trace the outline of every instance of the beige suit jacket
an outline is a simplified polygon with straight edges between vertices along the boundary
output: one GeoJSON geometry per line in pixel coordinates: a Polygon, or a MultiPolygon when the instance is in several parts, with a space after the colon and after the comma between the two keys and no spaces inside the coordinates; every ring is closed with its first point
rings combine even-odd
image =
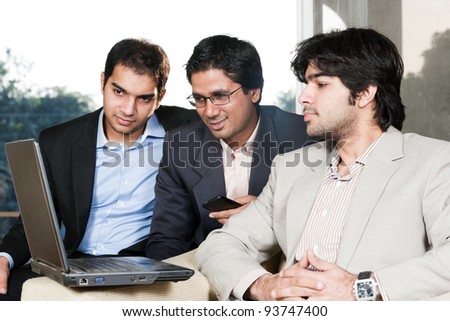
{"type": "MultiPolygon", "coordinates": [[[[413,134],[403,134],[391,127],[382,137],[371,154],[361,174],[349,207],[340,245],[336,264],[354,274],[368,270],[376,272],[380,284],[390,300],[411,300],[428,298],[450,291],[450,143],[413,134]]],[[[229,299],[235,285],[246,275],[261,268],[259,263],[268,259],[281,249],[287,259],[287,267],[295,262],[295,253],[319,187],[324,177],[331,151],[322,142],[275,157],[269,181],[260,196],[246,210],[232,218],[222,229],[214,231],[200,247],[197,256],[198,269],[207,276],[220,300],[229,299]]]]}

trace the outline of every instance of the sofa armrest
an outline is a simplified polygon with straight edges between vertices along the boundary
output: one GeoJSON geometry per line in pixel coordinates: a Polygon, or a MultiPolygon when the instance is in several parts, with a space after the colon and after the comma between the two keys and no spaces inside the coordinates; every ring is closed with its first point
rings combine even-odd
{"type": "Polygon", "coordinates": [[[111,287],[85,288],[70,288],[62,285],[46,277],[38,277],[26,281],[23,286],[21,299],[24,301],[44,301],[48,300],[61,301],[119,301],[123,300],[132,301],[144,300],[157,301],[202,301],[217,300],[217,298],[212,290],[208,281],[205,276],[195,269],[195,250],[177,256],[164,261],[189,268],[195,270],[195,274],[189,279],[185,281],[173,282],[158,282],[148,285],[117,286],[111,287]]]}

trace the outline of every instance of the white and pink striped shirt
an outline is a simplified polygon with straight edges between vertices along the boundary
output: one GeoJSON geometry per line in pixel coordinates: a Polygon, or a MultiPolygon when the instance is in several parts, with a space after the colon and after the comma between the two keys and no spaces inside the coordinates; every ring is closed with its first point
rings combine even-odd
{"type": "Polygon", "coordinates": [[[337,150],[332,154],[331,163],[325,177],[320,187],[296,252],[296,259],[299,261],[308,249],[312,249],[315,255],[321,259],[328,262],[334,263],[336,262],[342,231],[345,224],[348,207],[360,174],[369,156],[379,139],[377,139],[358,157],[349,165],[349,174],[345,176],[341,177],[338,171],[338,165],[341,159],[337,150]]]}
{"type": "MultiPolygon", "coordinates": [[[[296,260],[300,260],[308,249],[312,249],[316,256],[325,261],[332,263],[336,262],[341,238],[341,234],[345,224],[348,207],[353,195],[359,176],[363,169],[371,153],[383,134],[367,148],[367,149],[350,164],[348,175],[341,177],[338,172],[338,165],[340,161],[340,156],[337,149],[333,153],[330,164],[316,197],[312,209],[298,246],[296,253],[296,260]]],[[[233,290],[233,295],[237,298],[242,299],[249,286],[260,276],[265,273],[262,269],[251,271],[238,282],[233,290]]],[[[380,286],[380,288],[384,300],[388,299],[380,286]]]]}

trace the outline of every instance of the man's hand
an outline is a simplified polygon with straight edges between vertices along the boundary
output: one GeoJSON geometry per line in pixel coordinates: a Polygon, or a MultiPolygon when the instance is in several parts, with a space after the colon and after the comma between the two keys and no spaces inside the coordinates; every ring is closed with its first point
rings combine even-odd
{"type": "Polygon", "coordinates": [[[7,259],[5,257],[1,256],[0,257],[0,295],[3,295],[7,293],[8,280],[10,272],[9,269],[9,263],[7,259]]]}
{"type": "Polygon", "coordinates": [[[257,279],[249,288],[246,293],[245,298],[253,300],[304,300],[311,296],[316,296],[323,289],[324,284],[317,280],[311,277],[303,277],[304,274],[311,272],[306,270],[309,264],[306,257],[304,259],[280,273],[274,275],[266,274],[257,279]]]}
{"type": "MultiPolygon", "coordinates": [[[[301,274],[304,279],[308,279],[309,279],[319,283],[324,285],[321,291],[312,292],[309,296],[309,300],[338,300],[342,301],[347,300],[355,300],[353,292],[353,286],[354,282],[357,278],[357,276],[346,271],[335,264],[326,262],[315,256],[311,250],[310,250],[305,253],[306,260],[303,257],[302,261],[306,261],[317,270],[318,271],[312,271],[308,270],[301,274]]],[[[289,268],[280,272],[280,273],[283,278],[294,278],[298,275],[294,269],[289,268]]],[[[281,297],[286,296],[285,290],[277,292],[277,296],[281,297]]],[[[305,280],[304,283],[309,283],[305,280]]]]}
{"type": "Polygon", "coordinates": [[[246,292],[246,298],[254,300],[340,300],[355,300],[353,293],[353,285],[357,277],[341,268],[335,264],[326,262],[315,256],[311,250],[308,250],[299,262],[275,275],[271,275],[267,274],[262,276],[253,283],[246,292]],[[309,265],[317,270],[315,271],[308,269],[309,265]]]}
{"type": "Polygon", "coordinates": [[[256,199],[256,197],[252,195],[249,195],[245,196],[239,197],[233,200],[239,203],[244,205],[243,206],[233,209],[216,212],[211,212],[209,216],[209,217],[217,219],[221,224],[225,224],[231,216],[235,215],[235,214],[239,213],[247,207],[250,202],[256,199]]]}

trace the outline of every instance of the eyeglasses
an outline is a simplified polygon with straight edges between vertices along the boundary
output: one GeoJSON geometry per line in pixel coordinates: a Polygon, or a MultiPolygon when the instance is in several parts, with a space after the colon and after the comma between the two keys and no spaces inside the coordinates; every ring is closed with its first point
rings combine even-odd
{"type": "Polygon", "coordinates": [[[205,97],[193,94],[186,98],[193,107],[200,108],[205,107],[208,99],[212,102],[211,103],[217,106],[222,106],[227,104],[230,103],[231,99],[231,95],[235,93],[240,89],[243,87],[241,86],[233,91],[227,94],[228,93],[219,93],[212,95],[208,97],[205,97]]]}

